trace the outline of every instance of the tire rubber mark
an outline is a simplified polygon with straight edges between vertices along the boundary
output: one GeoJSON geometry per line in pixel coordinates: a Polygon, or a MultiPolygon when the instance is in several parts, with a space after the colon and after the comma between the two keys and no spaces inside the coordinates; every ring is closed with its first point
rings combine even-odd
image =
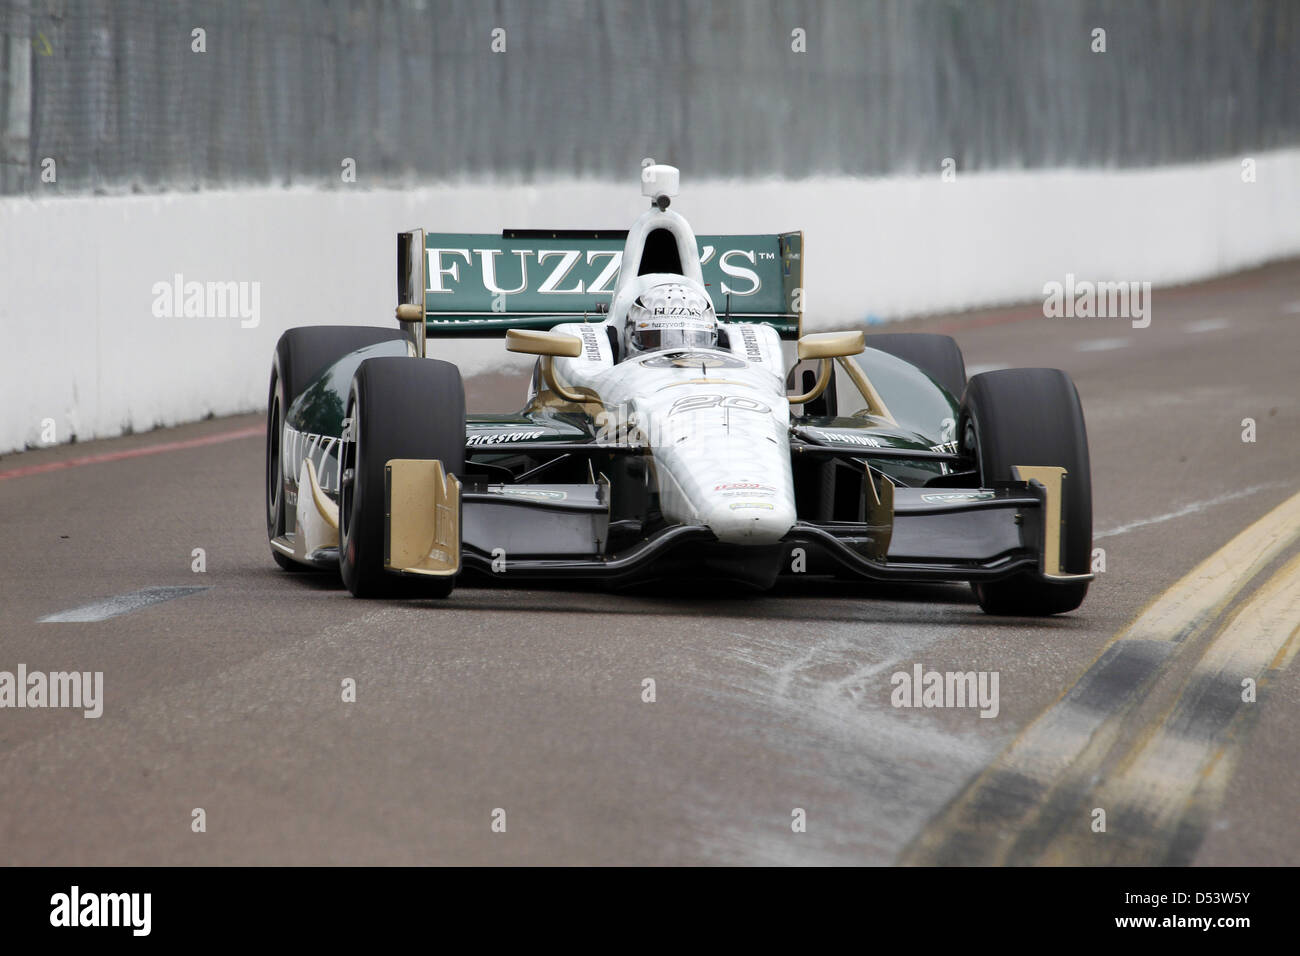
{"type": "Polygon", "coordinates": [[[1195,635],[1205,632],[1249,583],[1300,538],[1300,497],[1298,493],[1244,530],[1153,601],[1128,627],[1116,635],[1086,672],[1057,702],[1041,714],[919,834],[900,857],[901,864],[996,864],[1033,862],[1064,826],[1083,825],[1073,816],[1101,775],[1104,762],[1123,735],[1124,721],[1195,635]]]}
{"type": "Polygon", "coordinates": [[[1288,482],[1272,482],[1248,487],[1207,499],[1190,503],[1174,511],[1138,520],[1093,534],[1094,539],[1108,537],[1126,533],[1133,530],[1196,514],[1210,507],[1251,496],[1261,491],[1286,486],[1288,482]]]}
{"type": "Polygon", "coordinates": [[[1293,558],[1243,603],[1210,643],[1161,720],[1133,746],[1114,769],[1090,791],[1069,819],[1086,820],[1090,807],[1108,807],[1108,835],[1100,839],[1085,827],[1071,826],[1059,830],[1033,861],[1040,864],[1129,865],[1135,864],[1186,865],[1192,863],[1212,813],[1221,801],[1238,748],[1255,722],[1264,687],[1291,662],[1300,642],[1300,556],[1293,558]],[[1253,681],[1258,697],[1244,700],[1246,681],[1253,681]]]}
{"type": "Polygon", "coordinates": [[[1075,347],[1075,351],[1086,352],[1093,352],[1115,350],[1127,347],[1132,341],[1127,338],[1103,338],[1079,342],[1075,347]]]}
{"type": "Polygon", "coordinates": [[[1185,333],[1202,333],[1223,330],[1228,328],[1232,325],[1229,320],[1225,318],[1210,318],[1212,319],[1201,320],[1188,323],[1181,327],[1185,333]]]}
{"type": "Polygon", "coordinates": [[[160,603],[208,590],[209,586],[182,586],[178,587],[154,587],[112,597],[40,618],[38,623],[82,623],[102,621],[160,603]]]}

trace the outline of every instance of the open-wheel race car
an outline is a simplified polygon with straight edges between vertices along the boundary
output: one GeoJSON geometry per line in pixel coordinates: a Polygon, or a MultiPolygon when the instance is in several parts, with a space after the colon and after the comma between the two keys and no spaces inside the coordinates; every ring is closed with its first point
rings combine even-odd
{"type": "Polygon", "coordinates": [[[1077,609],[1091,581],[1091,488],[1084,418],[1074,384],[1060,369],[1006,369],[968,377],[955,340],[942,335],[848,331],[801,334],[803,234],[698,237],[670,204],[679,183],[674,167],[649,166],[641,178],[650,207],[627,232],[508,230],[499,235],[401,233],[397,243],[398,328],[327,326],[289,329],[278,341],[269,385],[265,512],[272,555],[284,569],[337,569],[354,596],[447,596],[461,577],[507,583],[550,579],[621,587],[663,579],[715,579],[766,590],[782,577],[836,576],[884,582],[968,581],[985,612],[1042,615],[1077,609]],[[522,409],[512,414],[468,414],[458,367],[436,357],[437,345],[455,336],[501,336],[510,351],[538,356],[522,409]]]}

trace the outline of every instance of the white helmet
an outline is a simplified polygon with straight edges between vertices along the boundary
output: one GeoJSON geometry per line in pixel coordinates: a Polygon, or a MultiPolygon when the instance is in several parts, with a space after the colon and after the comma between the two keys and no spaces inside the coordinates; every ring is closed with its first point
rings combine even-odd
{"type": "Polygon", "coordinates": [[[641,294],[628,311],[626,337],[629,354],[634,355],[670,348],[714,348],[718,341],[718,323],[712,303],[708,296],[694,288],[680,283],[666,283],[652,287],[641,294]]]}

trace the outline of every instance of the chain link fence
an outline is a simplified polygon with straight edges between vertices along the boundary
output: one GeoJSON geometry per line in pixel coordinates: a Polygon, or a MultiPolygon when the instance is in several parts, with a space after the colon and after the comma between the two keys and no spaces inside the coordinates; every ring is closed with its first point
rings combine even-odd
{"type": "Polygon", "coordinates": [[[623,177],[647,156],[681,165],[694,178],[938,172],[947,157],[961,170],[1081,166],[1145,166],[1241,154],[1300,142],[1300,3],[1283,0],[985,0],[713,0],[568,0],[542,3],[525,0],[0,0],[0,193],[181,190],[243,184],[341,184],[351,159],[358,184],[383,185],[470,178],[623,177]]]}

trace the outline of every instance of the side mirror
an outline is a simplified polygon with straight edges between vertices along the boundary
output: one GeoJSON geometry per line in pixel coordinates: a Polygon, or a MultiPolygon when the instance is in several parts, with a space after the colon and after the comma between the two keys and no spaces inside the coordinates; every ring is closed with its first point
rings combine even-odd
{"type": "Polygon", "coordinates": [[[811,390],[801,395],[789,396],[788,401],[792,404],[802,404],[810,402],[821,396],[829,385],[831,373],[831,359],[850,356],[864,352],[865,338],[863,331],[815,333],[803,336],[798,340],[797,351],[800,360],[820,359],[819,375],[811,390]]]}
{"type": "Polygon", "coordinates": [[[399,322],[415,322],[422,321],[425,317],[423,309],[419,305],[412,303],[407,303],[396,306],[396,317],[399,322]]]}
{"type": "Polygon", "coordinates": [[[582,353],[582,339],[572,335],[545,331],[510,329],[506,335],[506,349],[512,352],[539,355],[543,379],[550,390],[564,400],[576,404],[582,404],[590,400],[586,396],[570,390],[557,380],[552,365],[552,357],[579,357],[582,353]]]}
{"type": "Polygon", "coordinates": [[[865,349],[865,334],[861,331],[815,333],[803,336],[798,341],[798,356],[801,360],[810,359],[826,359],[860,354],[865,349]]]}
{"type": "Polygon", "coordinates": [[[506,347],[507,351],[544,356],[577,357],[582,354],[582,340],[574,335],[544,331],[510,329],[506,335],[506,347]]]}

